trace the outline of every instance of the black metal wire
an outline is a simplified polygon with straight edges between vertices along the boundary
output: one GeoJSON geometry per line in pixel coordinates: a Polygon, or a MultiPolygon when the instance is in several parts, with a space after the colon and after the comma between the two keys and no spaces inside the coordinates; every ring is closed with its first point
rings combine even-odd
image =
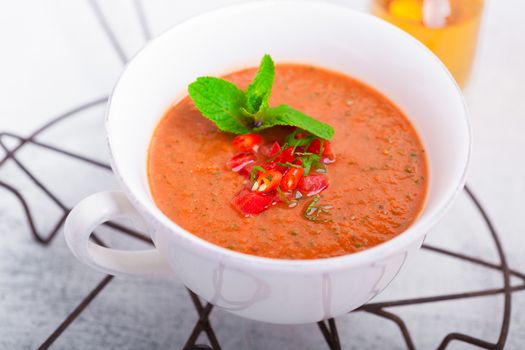
{"type": "Polygon", "coordinates": [[[221,347],[211,326],[208,317],[211,312],[214,306],[208,302],[205,307],[203,307],[197,295],[188,289],[188,291],[195,307],[199,315],[199,319],[186,343],[184,348],[188,349],[194,346],[195,342],[202,331],[206,331],[205,332],[214,350],[220,350],[221,347]]]}
{"type": "MultiPolygon", "coordinates": [[[[28,142],[33,141],[34,138],[44,131],[63,120],[69,117],[71,117],[91,108],[102,104],[106,102],[108,98],[108,96],[85,103],[72,109],[52,119],[36,130],[26,138],[22,137],[18,137],[21,142],[15,147],[9,150],[0,161],[0,167],[16,152],[21,148],[28,142]]],[[[2,132],[0,136],[7,135],[13,135],[6,132],[2,132]]]]}
{"type": "MultiPolygon", "coordinates": [[[[446,349],[452,341],[460,341],[487,349],[503,349],[507,338],[510,324],[512,293],[525,290],[525,273],[509,269],[499,235],[488,214],[470,188],[466,186],[465,191],[480,214],[491,234],[500,260],[498,265],[476,258],[442,248],[429,245],[422,246],[426,251],[447,256],[502,272],[503,287],[475,291],[372,303],[360,307],[355,312],[366,312],[391,321],[397,325],[408,349],[416,349],[408,328],[403,320],[397,315],[385,309],[403,306],[449,301],[484,296],[504,295],[503,317],[498,338],[495,343],[459,333],[450,333],[444,337],[437,349],[446,349]],[[520,280],[519,284],[512,286],[510,282],[510,275],[520,280]]],[[[104,169],[110,170],[109,165],[91,158],[63,148],[36,140],[37,136],[63,120],[74,117],[87,110],[105,103],[107,96],[78,106],[51,120],[26,137],[8,132],[0,133],[0,147],[4,149],[5,155],[0,160],[0,168],[11,160],[28,177],[31,182],[62,210],[62,214],[58,218],[54,227],[46,235],[39,232],[31,211],[29,202],[17,188],[4,181],[0,181],[0,187],[13,195],[20,204],[30,231],[36,241],[47,246],[56,235],[70,209],[32,172],[15,156],[21,149],[29,145],[104,169]],[[19,142],[15,147],[9,148],[4,141],[5,138],[14,138],[19,142]]],[[[208,303],[204,307],[197,295],[189,291],[191,299],[199,316],[199,318],[185,344],[184,349],[204,350],[209,349],[221,349],[220,344],[210,323],[209,316],[214,306],[208,303]],[[211,346],[195,343],[202,332],[206,334],[211,346]]],[[[41,345],[38,349],[48,349],[67,329],[112,280],[113,276],[106,276],[89,292],[46,340],[41,345]]],[[[120,60],[125,63],[127,59],[123,49],[109,25],[97,2],[90,0],[90,4],[97,19],[120,60]]],[[[319,328],[326,341],[329,348],[335,350],[342,349],[335,320],[318,321],[319,328]]],[[[106,223],[115,231],[151,244],[151,240],[144,234],[115,223],[106,223]]],[[[151,35],[140,0],[133,0],[145,40],[150,40],[151,35]]],[[[93,239],[103,246],[105,244],[94,235],[93,239]]]]}
{"type": "Polygon", "coordinates": [[[39,346],[38,350],[44,350],[49,348],[54,342],[73,322],[95,298],[111,281],[114,277],[107,274],[101,281],[81,302],[68,316],[46,340],[39,346]]]}

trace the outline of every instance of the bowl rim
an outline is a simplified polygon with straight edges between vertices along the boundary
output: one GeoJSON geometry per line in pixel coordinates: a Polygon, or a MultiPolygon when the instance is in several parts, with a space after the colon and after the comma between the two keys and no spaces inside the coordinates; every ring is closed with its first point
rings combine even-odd
{"type": "Polygon", "coordinates": [[[260,270],[278,270],[304,274],[340,270],[372,263],[403,251],[412,243],[422,236],[427,234],[442,218],[450,208],[465,185],[472,153],[472,127],[469,116],[469,111],[462,91],[449,71],[436,55],[423,44],[401,29],[368,13],[355,10],[346,6],[314,0],[305,1],[295,0],[258,0],[245,3],[238,3],[206,11],[190,16],[170,27],[151,40],[128,61],[114,86],[107,103],[105,121],[105,136],[108,149],[111,167],[119,184],[132,204],[138,209],[141,214],[163,228],[184,247],[192,250],[201,249],[200,253],[204,255],[209,259],[217,259],[224,263],[247,267],[260,270]],[[463,111],[462,115],[466,126],[467,152],[461,175],[454,183],[448,186],[455,187],[444,203],[433,212],[426,221],[416,221],[404,231],[391,239],[365,250],[340,256],[316,259],[284,259],[263,257],[234,251],[220,246],[205,240],[183,228],[170,219],[151,201],[155,212],[151,211],[139,198],[135,193],[135,189],[127,183],[125,177],[119,168],[118,162],[113,153],[112,140],[115,134],[111,132],[110,122],[113,99],[122,82],[124,76],[135,63],[137,58],[156,45],[171,33],[188,24],[198,21],[202,21],[209,17],[226,15],[234,11],[247,10],[261,6],[279,6],[285,4],[293,4],[303,6],[317,6],[340,12],[345,12],[349,16],[358,16],[365,17],[376,25],[388,26],[390,31],[394,31],[401,35],[408,44],[414,45],[425,51],[428,58],[434,61],[443,73],[447,75],[462,103],[463,111]]]}

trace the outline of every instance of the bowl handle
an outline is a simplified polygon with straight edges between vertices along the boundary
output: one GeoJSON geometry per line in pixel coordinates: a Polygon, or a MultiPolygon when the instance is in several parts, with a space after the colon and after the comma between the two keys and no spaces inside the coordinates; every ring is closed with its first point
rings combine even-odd
{"type": "Polygon", "coordinates": [[[64,227],[66,242],[73,254],[83,263],[97,270],[113,275],[156,275],[171,274],[172,271],[164,258],[156,249],[132,251],[126,251],[107,248],[97,244],[89,240],[94,229],[105,222],[118,218],[129,218],[135,223],[144,223],[143,219],[122,192],[100,192],[87,197],[75,206],[68,215],[64,227]]]}

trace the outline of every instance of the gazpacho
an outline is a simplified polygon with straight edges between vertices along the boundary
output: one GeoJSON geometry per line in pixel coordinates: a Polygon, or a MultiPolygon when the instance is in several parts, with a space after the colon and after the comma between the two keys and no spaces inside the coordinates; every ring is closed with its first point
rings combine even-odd
{"type": "Polygon", "coordinates": [[[402,112],[388,99],[370,87],[350,77],[323,68],[297,64],[275,64],[267,54],[258,68],[243,69],[220,78],[201,77],[189,86],[189,95],[171,107],[161,120],[154,132],[149,150],[148,173],[151,193],[156,204],[165,215],[192,234],[225,248],[252,255],[286,259],[311,259],[332,257],[358,252],[386,241],[405,231],[416,219],[424,204],[427,188],[427,164],[424,148],[414,128],[402,112]]]}

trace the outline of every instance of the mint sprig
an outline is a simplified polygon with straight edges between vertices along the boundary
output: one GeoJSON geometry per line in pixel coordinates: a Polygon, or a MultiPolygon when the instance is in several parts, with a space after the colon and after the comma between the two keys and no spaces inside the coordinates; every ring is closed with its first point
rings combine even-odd
{"type": "Polygon", "coordinates": [[[274,63],[270,55],[264,55],[256,75],[245,93],[232,83],[222,79],[213,77],[200,77],[188,86],[189,94],[195,105],[202,115],[214,122],[221,131],[237,134],[245,134],[259,131],[279,125],[284,126],[293,126],[306,131],[315,136],[328,140],[332,138],[334,130],[331,126],[305,114],[287,105],[282,105],[275,107],[270,107],[269,102],[275,74],[274,63]]]}

